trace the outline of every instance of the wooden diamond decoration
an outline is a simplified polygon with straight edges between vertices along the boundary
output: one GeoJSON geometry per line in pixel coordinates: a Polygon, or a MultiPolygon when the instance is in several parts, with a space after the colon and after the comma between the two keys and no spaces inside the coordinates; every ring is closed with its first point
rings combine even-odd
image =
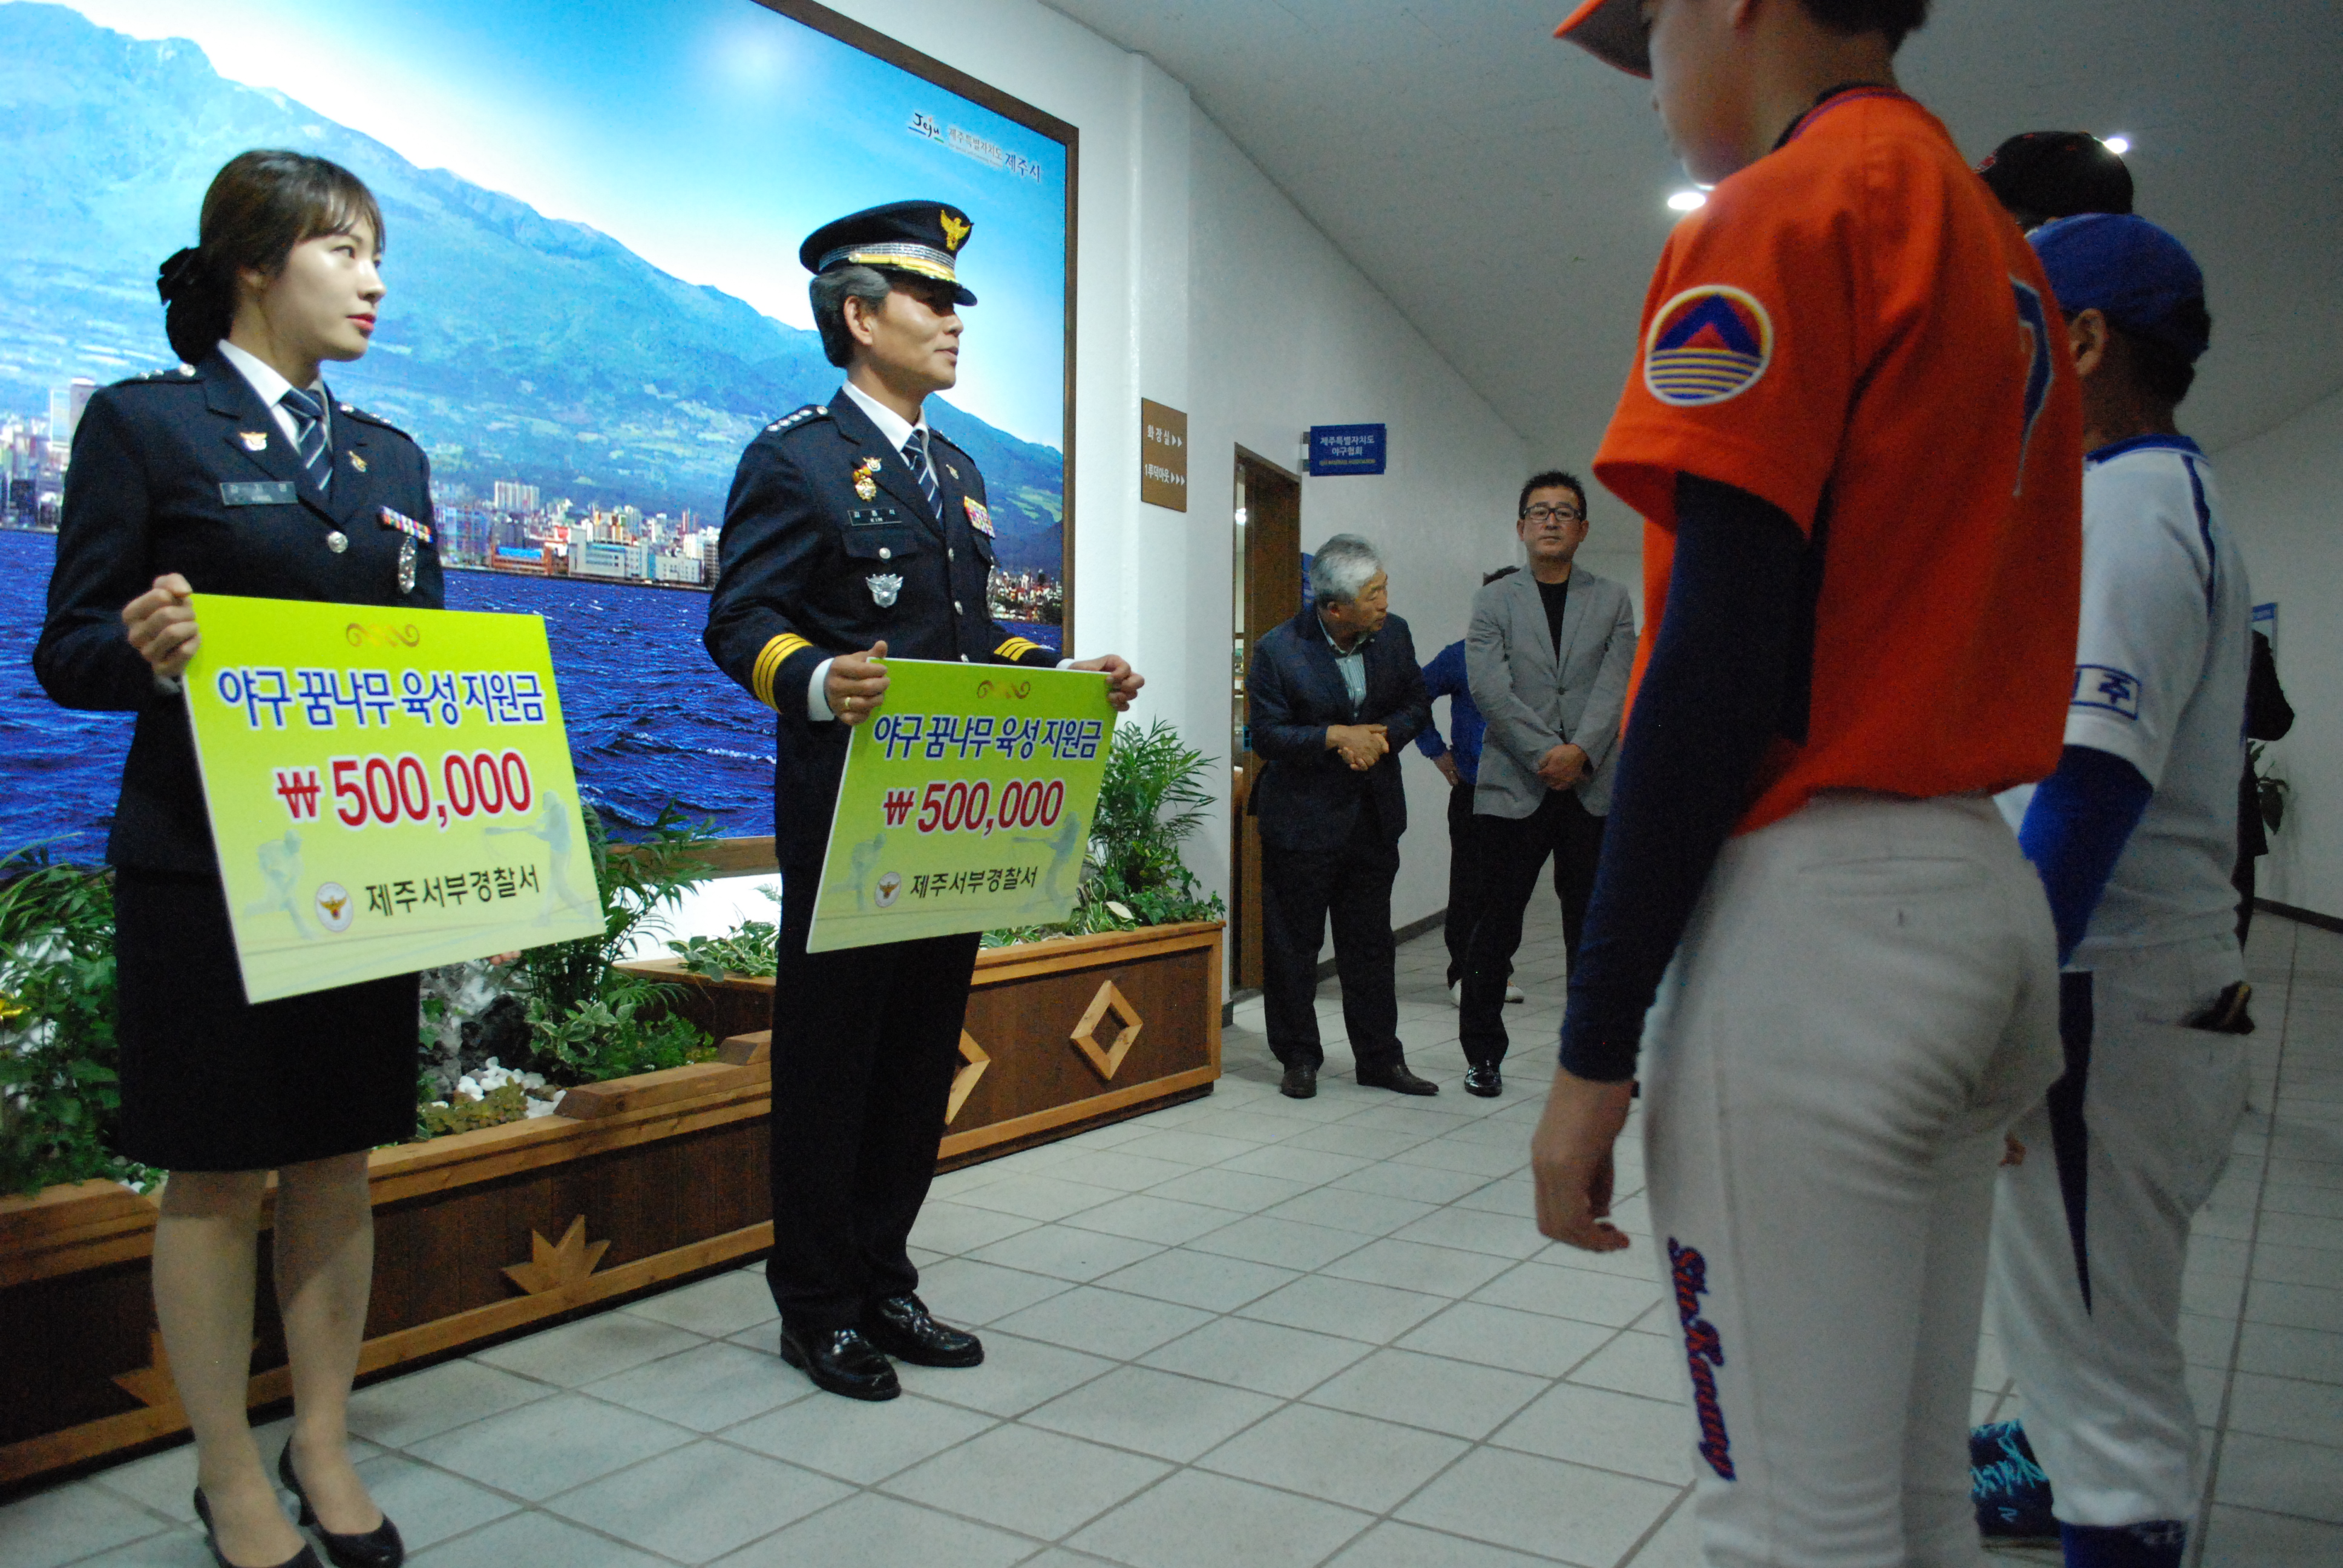
{"type": "Polygon", "coordinates": [[[162,1335],[158,1330],[150,1330],[150,1364],[146,1367],[116,1375],[113,1381],[147,1407],[160,1407],[176,1403],[177,1396],[162,1335]]]}
{"type": "Polygon", "coordinates": [[[1111,1081],[1139,1035],[1144,1020],[1110,980],[1102,983],[1072,1033],[1071,1041],[1103,1079],[1111,1081]],[[1101,1046],[1096,1037],[1097,1029],[1111,1010],[1123,1025],[1110,1045],[1101,1046]]]}
{"type": "Polygon", "coordinates": [[[586,1240],[586,1220],[582,1214],[574,1219],[558,1245],[547,1242],[541,1235],[531,1231],[532,1259],[527,1263],[504,1267],[503,1271],[528,1295],[541,1294],[578,1284],[589,1276],[610,1243],[608,1240],[589,1243],[586,1240]]]}
{"type": "Polygon", "coordinates": [[[948,1125],[955,1120],[990,1064],[990,1059],[970,1034],[964,1030],[960,1032],[959,1050],[962,1064],[957,1069],[953,1079],[947,1108],[946,1121],[948,1125]]]}

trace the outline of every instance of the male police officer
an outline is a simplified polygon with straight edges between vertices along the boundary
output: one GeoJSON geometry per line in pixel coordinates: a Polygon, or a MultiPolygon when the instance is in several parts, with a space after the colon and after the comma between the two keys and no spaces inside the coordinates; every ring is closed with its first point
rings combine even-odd
{"type": "MultiPolygon", "coordinates": [[[[986,605],[995,551],[982,479],[970,457],[930,430],[921,408],[927,396],[955,385],[961,324],[954,307],[976,303],[955,273],[971,220],[948,204],[907,201],[855,214],[818,229],[799,250],[826,356],[848,373],[839,395],[770,424],[743,454],[728,505],[705,643],[719,667],[777,712],[775,824],[783,889],[773,1040],[770,1167],[776,1240],[767,1275],[782,1319],[780,1354],[830,1392],[881,1401],[900,1392],[889,1356],[929,1366],[973,1366],[983,1359],[980,1342],[928,1316],[905,1243],[932,1176],[978,939],[971,933],[810,955],[805,950],[849,731],[884,702],[887,655],[1055,667],[1059,655],[995,623],[986,605]]],[[[1115,708],[1125,708],[1142,682],[1122,659],[1107,656],[1071,666],[1104,673],[1115,708]]]]}

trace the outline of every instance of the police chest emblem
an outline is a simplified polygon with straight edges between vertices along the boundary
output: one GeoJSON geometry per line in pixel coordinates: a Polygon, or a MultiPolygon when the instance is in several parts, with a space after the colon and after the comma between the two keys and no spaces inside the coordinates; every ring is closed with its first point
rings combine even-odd
{"type": "Polygon", "coordinates": [[[249,452],[257,453],[264,451],[269,443],[266,431],[238,431],[239,437],[246,449],[249,452]]]}
{"type": "Polygon", "coordinates": [[[963,497],[963,504],[971,527],[977,531],[990,537],[994,536],[995,531],[985,505],[972,498],[963,497]]]}
{"type": "Polygon", "coordinates": [[[900,574],[872,574],[865,579],[876,606],[883,608],[891,608],[896,602],[902,585],[900,574]]]}
{"type": "Polygon", "coordinates": [[[878,494],[876,477],[882,466],[883,458],[870,455],[860,459],[854,472],[853,484],[858,498],[866,501],[875,499],[878,494]]]}

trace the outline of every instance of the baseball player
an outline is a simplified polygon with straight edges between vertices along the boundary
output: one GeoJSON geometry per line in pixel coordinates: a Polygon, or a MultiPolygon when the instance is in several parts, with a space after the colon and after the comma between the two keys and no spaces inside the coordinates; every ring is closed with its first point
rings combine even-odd
{"type": "Polygon", "coordinates": [[[1976,166],[1979,175],[2023,230],[2028,232],[2055,218],[2092,212],[2128,214],[2133,210],[2134,183],[2123,157],[2096,136],[2077,131],[2036,131],[2017,134],[2005,140],[1976,166]]]}
{"type": "Polygon", "coordinates": [[[2200,271],[2177,239],[2137,216],[2092,214],[2053,221],[2032,235],[2060,307],[2082,391],[2085,446],[2083,615],[2062,759],[2051,779],[2002,800],[2043,878],[2058,930],[2066,1075],[2016,1132],[2030,1147],[2053,1153],[2006,1171],[1996,1201],[1993,1276],[1996,1322],[2026,1407],[2025,1429],[1986,1428],[1978,1434],[2007,1478],[2047,1475],[2049,1499],[2019,1486],[1979,1501],[1987,1534],[2033,1533],[2046,1501],[2071,1568],[2177,1568],[2195,1502],[2195,1422],[2177,1333],[2187,1228],[2225,1161],[2246,1097],[2247,985],[2235,929],[2233,869],[2249,653],[2250,588],[2207,462],[2173,420],[2210,336],[2200,271]]]}
{"type": "Polygon", "coordinates": [[[1670,236],[1645,302],[1638,360],[1594,465],[1597,477],[1645,518],[1645,603],[1653,618],[1548,1103],[1532,1147],[1542,1231],[1593,1251],[1629,1244],[1608,1222],[1612,1158],[1642,1046],[1650,1206],[1686,1355],[1697,1425],[1697,1512],[1711,1563],[1943,1564],[1977,1560],[1964,1449],[1997,1163],[2006,1129],[2056,1077],[2055,937],[2044,890],[1987,796],[2051,773],[2058,759],[2079,595],[2080,404],[2039,262],[1934,116],[1896,88],[1892,58],[1925,0],[1590,0],[1561,31],[1614,65],[1651,75],[1661,117],[1692,176],[1715,189],[1670,236]]]}

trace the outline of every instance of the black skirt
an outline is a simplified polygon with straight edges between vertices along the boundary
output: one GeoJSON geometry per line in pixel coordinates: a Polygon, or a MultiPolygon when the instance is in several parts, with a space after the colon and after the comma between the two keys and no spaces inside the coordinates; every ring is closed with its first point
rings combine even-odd
{"type": "Polygon", "coordinates": [[[218,880],[122,869],[116,879],[116,940],[121,1108],[113,1143],[118,1154],[165,1170],[219,1171],[266,1170],[407,1141],[416,1131],[418,1066],[418,980],[413,973],[252,1005],[245,1000],[224,892],[218,880]]]}

